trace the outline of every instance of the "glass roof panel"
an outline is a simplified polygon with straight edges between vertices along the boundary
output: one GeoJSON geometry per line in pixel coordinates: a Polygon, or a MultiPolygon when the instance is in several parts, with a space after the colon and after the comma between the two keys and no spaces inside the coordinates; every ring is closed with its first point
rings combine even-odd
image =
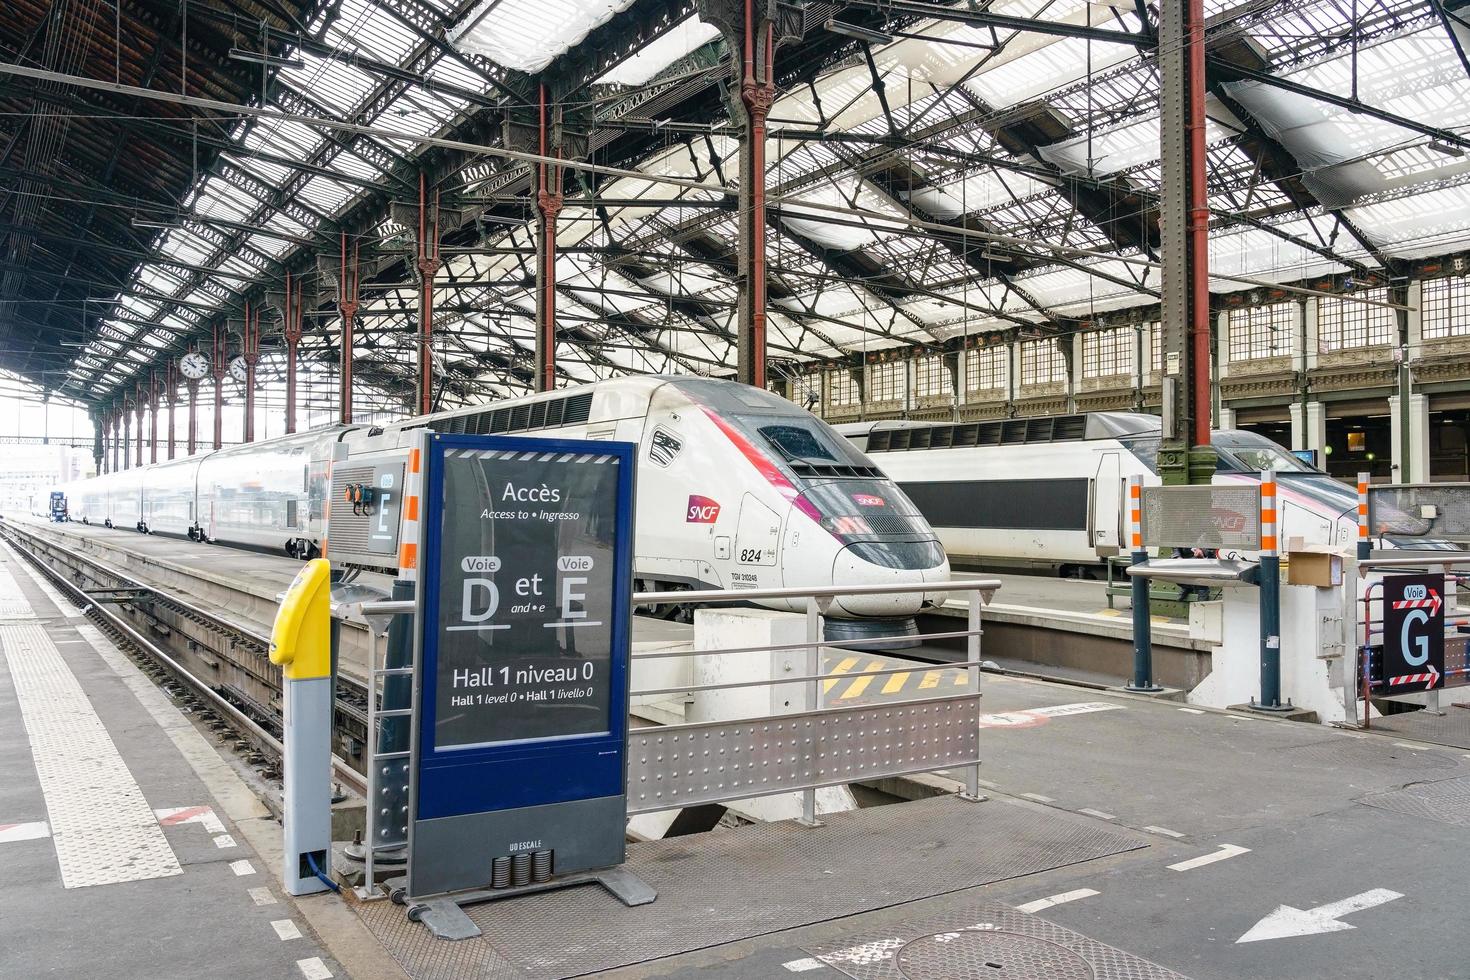
{"type": "Polygon", "coordinates": [[[554,58],[579,43],[594,29],[631,6],[634,0],[483,0],[449,35],[450,41],[461,50],[483,55],[500,65],[527,72],[538,72],[548,66],[554,58]]]}
{"type": "Polygon", "coordinates": [[[633,86],[643,85],[670,65],[720,36],[719,28],[705,22],[696,15],[687,18],[597,79],[597,84],[619,84],[633,86]]]}

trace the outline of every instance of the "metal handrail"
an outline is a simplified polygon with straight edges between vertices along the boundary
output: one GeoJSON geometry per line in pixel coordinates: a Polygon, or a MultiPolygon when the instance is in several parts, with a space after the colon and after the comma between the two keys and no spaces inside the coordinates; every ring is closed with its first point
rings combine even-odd
{"type": "Polygon", "coordinates": [[[1458,565],[1470,565],[1470,553],[1459,553],[1464,557],[1432,558],[1429,552],[1420,552],[1417,557],[1393,558],[1373,558],[1359,560],[1357,564],[1360,577],[1375,568],[1437,566],[1446,567],[1458,565]]]}
{"type": "Polygon", "coordinates": [[[632,600],[635,604],[682,603],[744,602],[759,599],[801,599],[945,592],[977,591],[987,596],[1001,589],[1004,584],[998,579],[971,579],[928,583],[854,585],[821,587],[801,587],[755,590],[700,590],[633,593],[632,600]]]}

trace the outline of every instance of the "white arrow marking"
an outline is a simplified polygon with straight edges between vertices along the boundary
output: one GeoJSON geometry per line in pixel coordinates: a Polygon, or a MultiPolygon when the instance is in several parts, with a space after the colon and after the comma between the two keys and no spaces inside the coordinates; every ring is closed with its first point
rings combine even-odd
{"type": "Polygon", "coordinates": [[[1304,910],[1285,905],[1279,906],[1253,926],[1250,930],[1237,940],[1237,944],[1266,940],[1353,930],[1355,926],[1338,920],[1343,916],[1374,907],[1404,897],[1401,893],[1379,888],[1363,892],[1339,901],[1304,910]]]}

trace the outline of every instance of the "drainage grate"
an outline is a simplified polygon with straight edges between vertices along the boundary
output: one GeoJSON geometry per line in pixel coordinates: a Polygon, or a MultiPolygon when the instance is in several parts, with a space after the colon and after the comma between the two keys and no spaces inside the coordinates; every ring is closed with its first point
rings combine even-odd
{"type": "Polygon", "coordinates": [[[952,910],[920,921],[898,921],[878,931],[857,934],[805,949],[814,960],[855,980],[1080,980],[1188,980],[1180,974],[1130,953],[1101,943],[1035,915],[993,903],[952,910]]]}
{"type": "Polygon", "coordinates": [[[1461,777],[1413,785],[1403,789],[1363,797],[1358,802],[1375,808],[1433,820],[1456,826],[1470,827],[1470,777],[1461,777]]]}
{"type": "Polygon", "coordinates": [[[1042,938],[995,930],[966,930],[931,934],[910,941],[897,953],[897,966],[904,980],[1096,980],[1096,973],[1086,960],[1065,946],[1042,938]]]}

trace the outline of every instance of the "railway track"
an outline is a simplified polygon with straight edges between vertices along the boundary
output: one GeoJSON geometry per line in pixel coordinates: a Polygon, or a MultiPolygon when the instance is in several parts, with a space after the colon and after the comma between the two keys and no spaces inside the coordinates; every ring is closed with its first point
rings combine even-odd
{"type": "MultiPolygon", "coordinates": [[[[188,600],[138,580],[94,558],[65,549],[11,523],[0,521],[0,535],[15,552],[37,569],[151,677],[226,743],[234,741],[234,747],[264,778],[278,780],[281,757],[280,671],[268,662],[268,638],[247,625],[231,621],[188,600]]],[[[355,679],[337,677],[333,730],[338,751],[333,757],[333,773],[344,787],[361,796],[366,794],[366,782],[357,762],[367,735],[367,688],[355,679]]]]}

